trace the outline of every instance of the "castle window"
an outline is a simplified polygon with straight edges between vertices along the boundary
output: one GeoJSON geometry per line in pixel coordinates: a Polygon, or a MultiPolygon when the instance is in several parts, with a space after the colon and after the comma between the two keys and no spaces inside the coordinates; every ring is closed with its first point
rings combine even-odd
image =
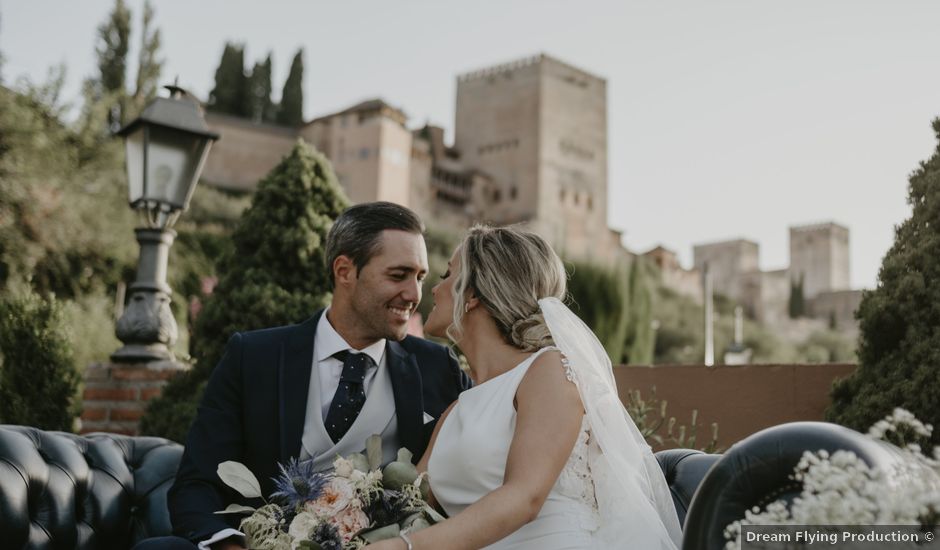
{"type": "Polygon", "coordinates": [[[501,199],[501,192],[499,189],[495,189],[493,193],[493,202],[499,202],[501,199]]]}
{"type": "Polygon", "coordinates": [[[593,201],[591,196],[588,196],[587,199],[587,206],[588,210],[592,210],[593,208],[593,201]]]}
{"type": "Polygon", "coordinates": [[[576,192],[574,194],[574,203],[575,205],[579,205],[579,201],[580,199],[579,194],[580,193],[576,192]]]}
{"type": "Polygon", "coordinates": [[[510,199],[514,201],[517,197],[518,191],[516,186],[512,186],[510,190],[510,199]]]}
{"type": "Polygon", "coordinates": [[[561,188],[559,194],[559,199],[563,204],[566,198],[566,192],[564,188],[561,188]]]}
{"type": "Polygon", "coordinates": [[[367,148],[361,148],[359,152],[359,158],[362,159],[367,159],[369,155],[369,149],[367,148]]]}

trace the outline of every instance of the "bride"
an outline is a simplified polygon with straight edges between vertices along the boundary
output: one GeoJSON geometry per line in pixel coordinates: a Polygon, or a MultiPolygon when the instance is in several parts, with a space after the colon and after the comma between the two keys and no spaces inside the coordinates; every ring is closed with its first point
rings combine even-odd
{"type": "Polygon", "coordinates": [[[676,549],[682,538],[673,502],[655,458],[618,398],[610,361],[594,334],[562,302],[566,292],[566,273],[560,259],[540,236],[515,228],[473,227],[448,262],[448,270],[432,291],[435,305],[424,327],[429,335],[450,338],[467,357],[474,383],[439,419],[427,450],[417,469],[428,472],[432,499],[450,518],[429,528],[366,546],[367,550],[490,549],[546,550],[635,548],[645,550],[676,549]]]}

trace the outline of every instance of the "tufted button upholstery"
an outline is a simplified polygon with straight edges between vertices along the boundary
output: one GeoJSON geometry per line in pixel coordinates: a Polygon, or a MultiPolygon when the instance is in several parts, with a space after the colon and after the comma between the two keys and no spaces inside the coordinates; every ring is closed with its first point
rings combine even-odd
{"type": "Polygon", "coordinates": [[[0,425],[0,546],[5,549],[127,549],[143,538],[170,534],[171,530],[166,504],[166,493],[173,481],[182,453],[182,446],[164,439],[149,437],[134,437],[103,433],[81,436],[20,426],[0,425]]]}
{"type": "Polygon", "coordinates": [[[696,491],[683,527],[683,550],[719,550],[725,547],[724,530],[729,524],[744,517],[745,511],[756,506],[761,507],[780,499],[790,502],[801,492],[801,486],[791,478],[797,464],[805,451],[825,450],[831,453],[838,450],[851,450],[870,466],[888,467],[902,460],[900,452],[896,447],[874,440],[848,428],[821,422],[794,422],[765,429],[733,445],[710,469],[696,491]]]}

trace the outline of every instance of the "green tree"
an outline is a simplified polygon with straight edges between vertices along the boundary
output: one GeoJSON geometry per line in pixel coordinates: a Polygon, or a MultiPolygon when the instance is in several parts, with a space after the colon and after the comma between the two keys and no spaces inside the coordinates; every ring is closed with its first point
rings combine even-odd
{"type": "Polygon", "coordinates": [[[598,338],[604,346],[613,363],[618,364],[623,360],[628,320],[628,290],[625,278],[620,270],[610,270],[594,264],[584,263],[574,263],[568,283],[568,291],[572,301],[571,308],[574,313],[593,329],[598,338]]]}
{"type": "Polygon", "coordinates": [[[235,332],[301,322],[329,301],[330,289],[324,254],[325,239],[333,221],[349,204],[327,159],[299,140],[291,153],[260,182],[251,204],[242,217],[232,236],[233,252],[225,256],[218,269],[221,279],[196,321],[191,347],[196,363],[190,371],[170,382],[161,398],[152,402],[142,423],[143,432],[182,441],[193,418],[197,401],[212,370],[221,357],[227,340],[235,332]]]}
{"type": "Polygon", "coordinates": [[[789,317],[792,319],[803,317],[805,313],[804,280],[804,276],[802,272],[796,280],[791,280],[791,288],[788,305],[789,317]]]}
{"type": "MultiPolygon", "coordinates": [[[[829,420],[863,431],[897,407],[904,407],[924,422],[940,426],[940,334],[940,245],[940,118],[932,123],[938,139],[938,146],[929,160],[921,163],[909,179],[908,203],[912,206],[911,216],[896,228],[894,243],[883,259],[876,288],[865,293],[857,313],[860,329],[858,354],[859,366],[853,374],[835,384],[832,393],[833,402],[827,414],[829,420]]],[[[940,430],[935,430],[932,439],[933,444],[940,444],[940,430]]]]}
{"type": "Polygon", "coordinates": [[[284,85],[277,117],[277,123],[287,126],[300,126],[303,122],[303,51],[301,48],[295,55],[292,61],[288,77],[284,85]]]}
{"type": "Polygon", "coordinates": [[[249,102],[246,97],[248,89],[248,79],[245,73],[244,50],[243,46],[231,43],[226,43],[220,62],[215,74],[215,85],[210,94],[208,105],[208,110],[243,117],[249,116],[248,108],[249,102]]]}
{"type": "Polygon", "coordinates": [[[144,5],[140,46],[138,57],[138,65],[133,100],[135,115],[156,95],[164,60],[158,58],[161,44],[161,37],[159,29],[155,28],[153,20],[155,14],[151,2],[147,0],[144,5]]]}
{"type": "Polygon", "coordinates": [[[124,111],[126,106],[125,95],[125,87],[127,68],[127,56],[129,48],[131,14],[123,0],[116,0],[115,5],[106,22],[98,27],[98,43],[96,49],[98,61],[100,91],[101,97],[108,97],[110,105],[108,116],[108,123],[112,130],[118,128],[123,123],[124,111]]]}
{"type": "Polygon", "coordinates": [[[625,346],[626,351],[625,362],[629,364],[652,364],[654,360],[655,342],[656,335],[653,327],[652,310],[652,291],[649,280],[647,263],[642,257],[636,257],[632,263],[628,278],[628,286],[629,292],[627,313],[628,321],[625,346]]]}
{"type": "Polygon", "coordinates": [[[0,423],[29,425],[44,429],[71,431],[75,412],[75,399],[79,380],[74,364],[70,345],[61,321],[60,307],[54,299],[44,300],[28,290],[24,295],[7,294],[0,302],[0,423]]]}
{"type": "Polygon", "coordinates": [[[272,87],[271,81],[272,71],[272,59],[270,53],[264,62],[256,62],[248,80],[248,99],[249,103],[248,114],[251,119],[256,122],[275,122],[276,108],[271,99],[272,87]]]}

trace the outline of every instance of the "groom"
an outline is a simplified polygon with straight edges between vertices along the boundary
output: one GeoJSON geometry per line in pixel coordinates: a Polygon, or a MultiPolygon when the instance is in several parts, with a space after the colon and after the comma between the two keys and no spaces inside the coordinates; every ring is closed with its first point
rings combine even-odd
{"type": "Polygon", "coordinates": [[[229,459],[245,464],[261,482],[263,495],[272,493],[271,479],[278,474],[277,465],[295,457],[313,460],[317,469],[328,469],[336,456],[362,451],[366,438],[373,434],[382,435],[384,462],[392,461],[398,448],[407,447],[419,460],[426,448],[437,418],[470,383],[447,348],[406,334],[408,322],[420,300],[422,283],[428,271],[422,223],[411,210],[391,203],[377,202],[352,206],[338,217],[327,237],[326,256],[334,291],[330,306],[302,324],[235,334],[229,341],[223,357],[213,372],[188,437],[176,480],[167,497],[175,537],[146,540],[135,549],[168,548],[244,548],[244,540],[233,517],[213,513],[243,499],[223,485],[216,473],[218,464],[229,459]]]}

